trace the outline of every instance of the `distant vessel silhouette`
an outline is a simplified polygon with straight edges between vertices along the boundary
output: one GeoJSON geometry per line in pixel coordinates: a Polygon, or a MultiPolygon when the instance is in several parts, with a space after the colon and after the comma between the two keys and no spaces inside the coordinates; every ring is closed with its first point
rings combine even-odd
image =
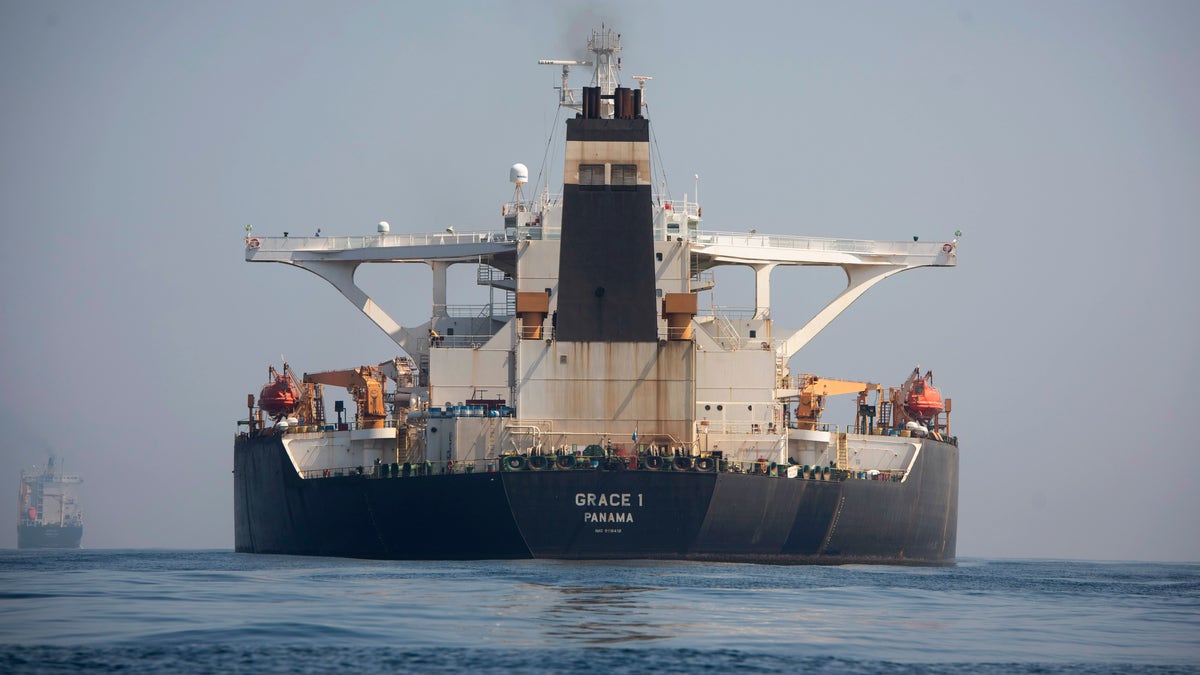
{"type": "Polygon", "coordinates": [[[44,468],[22,470],[19,496],[18,521],[18,548],[76,548],[80,547],[83,531],[82,512],[72,487],[82,482],[78,476],[64,474],[54,455],[50,455],[44,468]]]}

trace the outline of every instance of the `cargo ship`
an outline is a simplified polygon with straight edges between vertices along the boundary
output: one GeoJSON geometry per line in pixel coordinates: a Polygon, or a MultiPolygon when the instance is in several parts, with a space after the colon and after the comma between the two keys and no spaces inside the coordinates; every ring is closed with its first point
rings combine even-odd
{"type": "Polygon", "coordinates": [[[24,469],[21,474],[18,509],[18,549],[47,548],[80,548],[83,532],[82,511],[72,487],[82,482],[80,476],[64,474],[55,457],[51,454],[44,468],[24,469]]]}
{"type": "MultiPolygon", "coordinates": [[[[247,225],[244,259],[306,269],[331,284],[395,342],[400,351],[379,363],[297,374],[287,363],[269,369],[262,391],[250,395],[234,441],[235,547],[237,551],[391,559],[663,559],[799,564],[882,563],[945,565],[955,562],[960,448],[950,429],[950,405],[919,366],[895,387],[791,371],[792,357],[874,284],[905,270],[956,265],[958,241],[868,241],[705,229],[696,195],[676,199],[653,189],[646,77],[634,76],[635,87],[621,85],[620,35],[604,28],[588,38],[589,61],[544,60],[563,74],[557,104],[566,114],[561,193],[552,193],[520,163],[510,168],[511,195],[494,230],[393,233],[387,221],[363,236],[260,237],[247,225]],[[798,330],[776,326],[771,319],[771,273],[780,266],[838,266],[846,273],[847,285],[798,330]],[[403,326],[355,283],[355,271],[364,263],[422,265],[432,273],[431,312],[403,326]],[[739,308],[715,305],[716,267],[749,267],[755,283],[739,308]],[[446,280],[452,265],[471,265],[484,303],[453,302],[446,280]],[[821,416],[838,395],[854,420],[832,425],[821,416]],[[590,85],[569,87],[571,69],[590,68],[590,85]],[[339,393],[328,411],[326,386],[339,393]]],[[[886,319],[894,330],[923,330],[920,321],[901,315],[886,319]]]]}

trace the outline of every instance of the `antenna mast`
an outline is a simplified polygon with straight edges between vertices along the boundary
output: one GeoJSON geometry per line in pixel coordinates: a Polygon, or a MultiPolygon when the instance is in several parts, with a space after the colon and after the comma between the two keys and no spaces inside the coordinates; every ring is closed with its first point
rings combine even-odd
{"type": "MultiPolygon", "coordinates": [[[[618,85],[621,63],[619,55],[621,35],[603,26],[601,30],[594,30],[588,40],[587,49],[594,54],[594,61],[543,59],[537,62],[542,65],[556,65],[562,67],[562,82],[560,88],[560,106],[578,111],[582,110],[582,104],[577,102],[573,91],[569,85],[569,71],[572,66],[594,66],[591,86],[600,88],[602,96],[611,96],[618,85]]],[[[602,103],[604,116],[611,116],[613,104],[611,98],[603,98],[602,103]]]]}
{"type": "Polygon", "coordinates": [[[562,83],[560,89],[560,106],[577,110],[581,110],[581,105],[575,101],[574,91],[569,87],[569,71],[572,66],[589,66],[593,64],[587,61],[540,59],[537,64],[544,65],[556,65],[562,67],[562,83]]]}
{"type": "MultiPolygon", "coordinates": [[[[653,78],[649,76],[635,75],[631,77],[638,82],[639,89],[642,93],[641,96],[642,106],[646,107],[645,88],[646,82],[652,80],[653,78]]],[[[639,109],[638,114],[642,113],[639,109]]]]}
{"type": "Polygon", "coordinates": [[[602,26],[600,31],[593,30],[592,34],[588,40],[588,48],[595,56],[595,67],[592,82],[592,86],[601,88],[601,95],[611,95],[619,84],[618,74],[621,66],[619,54],[621,49],[620,42],[621,36],[602,26]]]}

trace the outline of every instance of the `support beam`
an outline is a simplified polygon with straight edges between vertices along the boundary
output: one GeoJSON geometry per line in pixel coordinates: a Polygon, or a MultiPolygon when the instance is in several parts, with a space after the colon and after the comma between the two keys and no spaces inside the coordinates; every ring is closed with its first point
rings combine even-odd
{"type": "Polygon", "coordinates": [[[313,273],[330,283],[379,327],[399,346],[411,356],[415,357],[428,351],[428,343],[424,335],[399,325],[360,288],[354,283],[354,274],[360,262],[322,261],[306,261],[289,263],[313,273]]]}
{"type": "Polygon", "coordinates": [[[451,263],[446,261],[433,260],[429,262],[432,269],[432,302],[433,314],[436,316],[447,316],[447,272],[451,263]]]}
{"type": "Polygon", "coordinates": [[[755,319],[770,319],[770,276],[776,264],[771,264],[759,264],[751,265],[755,273],[755,319]]]}
{"type": "Polygon", "coordinates": [[[778,354],[786,362],[851,304],[875,284],[892,275],[913,267],[902,265],[889,266],[871,265],[845,265],[841,267],[847,273],[848,285],[842,292],[821,310],[804,326],[779,345],[778,354]]]}

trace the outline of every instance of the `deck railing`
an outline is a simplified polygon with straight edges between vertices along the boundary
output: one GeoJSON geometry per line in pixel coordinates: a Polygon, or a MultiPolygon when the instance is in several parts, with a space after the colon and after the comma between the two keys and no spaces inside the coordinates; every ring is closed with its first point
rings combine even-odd
{"type": "Polygon", "coordinates": [[[304,479],[344,478],[363,479],[401,479],[461,475],[479,473],[538,471],[627,471],[689,473],[726,473],[752,475],[767,478],[789,478],[822,481],[873,480],[888,482],[901,482],[905,473],[901,471],[864,471],[840,469],[830,466],[779,464],[768,460],[738,461],[709,456],[704,457],[644,455],[634,456],[526,455],[510,454],[481,460],[434,461],[393,463],[306,470],[300,473],[304,479]]]}
{"type": "Polygon", "coordinates": [[[333,251],[379,247],[398,247],[503,242],[507,239],[502,231],[477,231],[471,232],[414,233],[410,234],[384,234],[357,236],[285,236],[281,237],[252,235],[247,238],[247,244],[252,247],[270,251],[315,251],[328,250],[333,251]],[[258,245],[252,246],[255,241],[258,245]]]}
{"type": "MultiPolygon", "coordinates": [[[[507,233],[503,230],[460,232],[448,227],[446,232],[349,236],[260,236],[252,234],[246,237],[247,246],[268,251],[332,251],[379,247],[394,247],[511,242],[515,239],[560,239],[561,229],[540,226],[523,226],[507,233]]],[[[876,255],[936,256],[943,252],[946,242],[939,241],[921,242],[844,239],[785,235],[760,235],[755,232],[726,232],[680,228],[669,232],[673,236],[686,236],[689,241],[706,246],[728,246],[766,248],[778,248],[876,255]]]]}
{"type": "Polygon", "coordinates": [[[888,241],[830,238],[782,235],[760,235],[754,232],[693,231],[688,234],[690,241],[701,245],[770,248],[785,248],[802,250],[881,255],[919,255],[936,256],[942,252],[945,242],[938,241],[926,242],[888,241]]]}

